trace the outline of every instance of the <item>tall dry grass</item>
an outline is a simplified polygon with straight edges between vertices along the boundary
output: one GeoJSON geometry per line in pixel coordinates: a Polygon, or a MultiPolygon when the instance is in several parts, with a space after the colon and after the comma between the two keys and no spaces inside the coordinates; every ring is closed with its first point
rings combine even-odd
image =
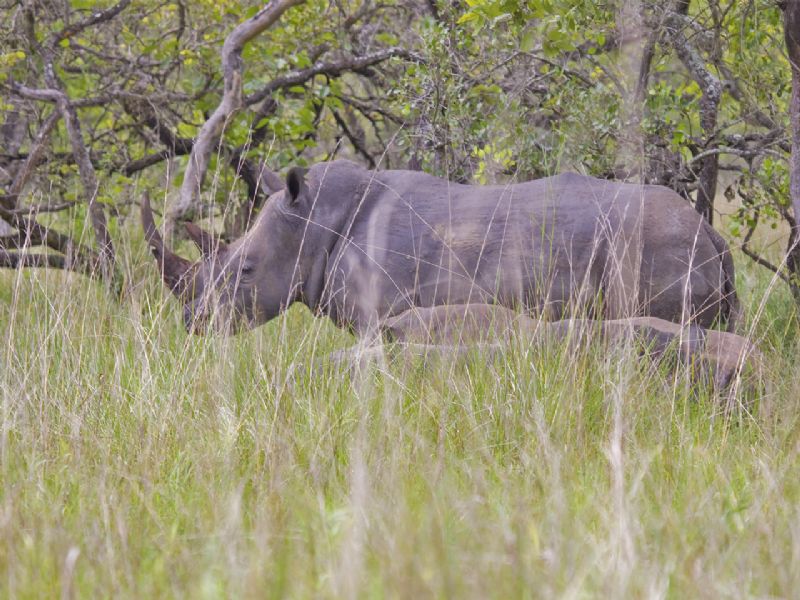
{"type": "Polygon", "coordinates": [[[299,307],[257,331],[234,338],[186,337],[176,305],[159,286],[142,244],[121,250],[129,287],[121,304],[110,301],[96,285],[53,270],[0,274],[0,323],[6,333],[0,349],[0,597],[578,597],[792,597],[800,587],[800,380],[795,371],[796,333],[788,294],[756,270],[740,264],[739,287],[751,322],[746,325],[767,355],[769,388],[744,409],[723,413],[712,393],[690,389],[683,377],[650,368],[622,350],[609,353],[591,347],[575,356],[560,348],[531,349],[512,340],[501,358],[474,353],[466,359],[413,362],[388,359],[356,377],[334,366],[311,377],[292,367],[353,343],[350,337],[299,307]]]}

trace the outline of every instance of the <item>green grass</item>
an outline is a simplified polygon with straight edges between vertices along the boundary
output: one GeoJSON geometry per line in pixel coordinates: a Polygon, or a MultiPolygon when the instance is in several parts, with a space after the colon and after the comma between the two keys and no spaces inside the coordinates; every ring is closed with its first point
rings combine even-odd
{"type": "Polygon", "coordinates": [[[755,269],[741,264],[739,286],[753,334],[768,358],[768,391],[745,409],[724,413],[711,393],[688,391],[683,377],[671,378],[623,355],[589,349],[575,357],[556,347],[534,351],[512,343],[501,360],[475,355],[466,360],[421,363],[397,360],[356,377],[332,368],[314,377],[289,375],[293,362],[308,364],[353,340],[300,307],[255,332],[232,338],[187,337],[175,302],[166,297],[141,247],[123,260],[132,282],[121,303],[113,303],[96,284],[57,272],[0,273],[0,323],[6,335],[0,347],[0,597],[384,597],[650,597],[695,598],[791,596],[800,588],[800,381],[796,373],[796,331],[788,293],[755,269]]]}

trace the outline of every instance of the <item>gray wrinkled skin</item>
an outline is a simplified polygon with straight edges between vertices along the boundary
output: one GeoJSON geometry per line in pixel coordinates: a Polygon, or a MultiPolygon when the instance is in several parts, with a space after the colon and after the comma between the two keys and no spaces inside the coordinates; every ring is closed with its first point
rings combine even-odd
{"type": "Polygon", "coordinates": [[[473,303],[496,304],[555,320],[570,315],[610,318],[649,315],[676,322],[692,321],[709,328],[718,318],[732,323],[737,311],[732,262],[725,241],[681,198],[665,187],[622,184],[571,174],[505,186],[472,186],[457,184],[415,171],[368,171],[347,160],[314,165],[305,177],[294,169],[287,178],[287,189],[270,197],[254,226],[243,238],[213,253],[186,273],[192,277],[191,292],[184,294],[186,326],[196,331],[239,329],[263,324],[297,301],[364,337],[377,334],[380,323],[411,308],[473,303]]]}

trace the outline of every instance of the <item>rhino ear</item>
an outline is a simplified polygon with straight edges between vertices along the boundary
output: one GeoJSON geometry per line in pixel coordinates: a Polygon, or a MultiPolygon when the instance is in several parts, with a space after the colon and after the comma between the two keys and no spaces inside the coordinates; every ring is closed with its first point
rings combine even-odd
{"type": "Polygon", "coordinates": [[[283,189],[284,183],[280,176],[276,173],[268,169],[262,165],[259,171],[260,176],[259,178],[259,182],[262,189],[267,195],[271,195],[283,189]]]}
{"type": "Polygon", "coordinates": [[[298,200],[299,196],[303,194],[307,188],[305,181],[306,169],[298,167],[292,167],[287,174],[286,183],[286,189],[289,195],[290,201],[293,205],[298,200]]]}

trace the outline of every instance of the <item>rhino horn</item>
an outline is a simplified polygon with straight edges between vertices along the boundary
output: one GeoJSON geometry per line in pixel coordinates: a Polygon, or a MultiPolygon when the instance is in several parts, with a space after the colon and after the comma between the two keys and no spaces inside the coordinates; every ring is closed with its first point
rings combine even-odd
{"type": "Polygon", "coordinates": [[[165,283],[176,296],[183,297],[192,285],[193,273],[194,269],[192,263],[167,249],[154,221],[149,198],[146,194],[142,199],[141,208],[141,217],[146,241],[158,263],[165,283]]]}
{"type": "Polygon", "coordinates": [[[203,256],[207,258],[218,251],[226,251],[227,245],[220,240],[215,239],[214,235],[204,230],[193,223],[187,222],[184,227],[190,237],[200,250],[203,256]]]}

